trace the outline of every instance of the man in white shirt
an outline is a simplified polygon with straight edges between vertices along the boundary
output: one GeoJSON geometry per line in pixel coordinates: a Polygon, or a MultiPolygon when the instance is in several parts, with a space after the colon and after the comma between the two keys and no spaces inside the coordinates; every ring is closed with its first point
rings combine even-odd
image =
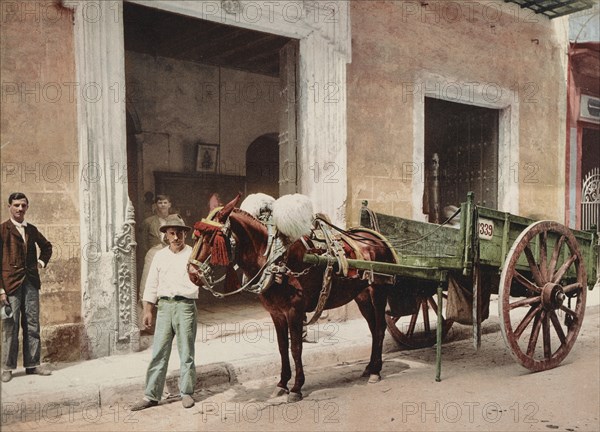
{"type": "Polygon", "coordinates": [[[195,360],[195,341],[197,325],[197,313],[195,301],[198,297],[198,287],[189,280],[187,269],[188,259],[193,248],[185,244],[186,235],[192,229],[186,225],[179,215],[174,214],[168,216],[164,225],[159,230],[164,233],[167,247],[158,251],[152,260],[143,296],[144,308],[142,325],[147,328],[153,324],[153,307],[158,307],[154,337],[152,358],[147,370],[145,396],[131,407],[132,412],[158,405],[163,393],[173,338],[176,338],[180,361],[180,381],[179,385],[182,398],[182,403],[185,408],[191,408],[195,403],[192,396],[196,379],[195,360]]]}

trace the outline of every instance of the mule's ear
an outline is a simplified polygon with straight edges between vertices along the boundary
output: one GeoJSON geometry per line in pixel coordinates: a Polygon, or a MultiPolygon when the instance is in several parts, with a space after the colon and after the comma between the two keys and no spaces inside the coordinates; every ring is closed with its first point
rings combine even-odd
{"type": "Polygon", "coordinates": [[[241,198],[241,193],[237,193],[239,194],[231,201],[224,206],[218,213],[216,217],[217,220],[222,223],[226,221],[232,211],[238,204],[241,198]]]}

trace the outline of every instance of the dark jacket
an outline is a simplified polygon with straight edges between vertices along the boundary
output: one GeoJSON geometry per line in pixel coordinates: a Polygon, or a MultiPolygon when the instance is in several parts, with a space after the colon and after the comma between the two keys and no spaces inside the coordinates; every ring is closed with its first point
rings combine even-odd
{"type": "Polygon", "coordinates": [[[40,248],[40,254],[39,258],[47,266],[52,254],[52,245],[38,230],[34,225],[27,223],[25,230],[27,241],[26,248],[24,240],[15,226],[10,219],[0,225],[0,261],[1,267],[0,286],[9,294],[21,286],[26,277],[38,290],[41,285],[38,269],[38,258],[35,244],[40,248]]]}

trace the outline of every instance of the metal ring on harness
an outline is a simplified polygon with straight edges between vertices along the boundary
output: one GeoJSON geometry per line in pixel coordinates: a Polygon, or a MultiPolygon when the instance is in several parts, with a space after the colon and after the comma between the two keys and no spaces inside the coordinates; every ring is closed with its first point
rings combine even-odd
{"type": "MultiPolygon", "coordinates": [[[[202,287],[217,297],[223,297],[226,295],[213,290],[214,286],[220,283],[225,279],[226,275],[223,276],[216,280],[212,279],[213,270],[208,263],[211,257],[210,254],[204,262],[200,262],[191,258],[188,262],[188,272],[190,272],[189,268],[190,264],[196,265],[198,267],[198,271],[194,271],[193,274],[196,274],[202,283],[202,287]]],[[[238,266],[236,265],[234,268],[238,266]]]]}

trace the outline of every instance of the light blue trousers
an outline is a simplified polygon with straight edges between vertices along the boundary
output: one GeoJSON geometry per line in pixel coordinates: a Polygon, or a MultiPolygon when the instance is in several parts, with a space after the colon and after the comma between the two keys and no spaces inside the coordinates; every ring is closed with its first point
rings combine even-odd
{"type": "Polygon", "coordinates": [[[170,300],[159,300],[155,331],[154,336],[152,358],[147,371],[145,396],[150,400],[160,401],[164,388],[173,339],[176,338],[177,347],[180,359],[180,381],[179,386],[181,394],[193,394],[196,380],[195,358],[195,342],[197,327],[197,313],[195,300],[182,301],[170,300]]]}

